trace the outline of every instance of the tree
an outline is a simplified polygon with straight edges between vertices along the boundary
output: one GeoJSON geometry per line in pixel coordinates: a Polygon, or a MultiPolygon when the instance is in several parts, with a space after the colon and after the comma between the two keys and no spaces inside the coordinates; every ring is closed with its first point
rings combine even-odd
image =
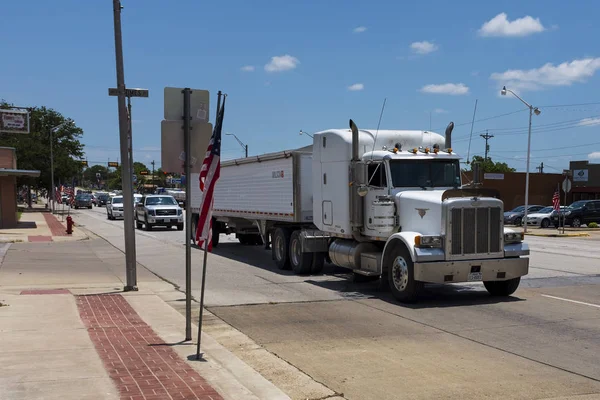
{"type": "Polygon", "coordinates": [[[472,172],[473,170],[474,163],[479,163],[480,167],[480,171],[484,172],[493,173],[502,173],[515,172],[517,169],[509,167],[507,163],[493,162],[489,156],[486,161],[482,156],[474,156],[470,164],[472,172]]]}
{"type": "Polygon", "coordinates": [[[83,173],[83,180],[92,183],[97,183],[97,174],[100,174],[100,180],[108,180],[109,174],[108,168],[102,165],[93,165],[85,170],[83,173]]]}
{"type": "MultiPolygon", "coordinates": [[[[122,189],[122,168],[120,164],[115,170],[115,171],[110,174],[110,178],[108,182],[109,189],[122,189]]],[[[133,174],[136,176],[138,184],[144,179],[145,175],[140,174],[143,171],[149,171],[146,165],[140,162],[133,162],[133,174]]],[[[133,187],[137,186],[133,181],[133,187]]]]}
{"type": "MultiPolygon", "coordinates": [[[[70,183],[72,179],[80,176],[83,167],[81,160],[83,153],[83,144],[78,140],[83,134],[83,130],[75,125],[73,120],[52,109],[44,107],[31,107],[30,112],[30,134],[3,134],[0,138],[0,146],[12,147],[16,148],[17,164],[19,169],[38,170],[42,173],[36,178],[19,177],[18,185],[30,184],[34,189],[51,188],[50,155],[50,129],[62,124],[65,124],[53,134],[54,176],[56,185],[63,183],[70,183]]],[[[0,104],[0,108],[12,108],[12,105],[2,100],[0,104]]]]}

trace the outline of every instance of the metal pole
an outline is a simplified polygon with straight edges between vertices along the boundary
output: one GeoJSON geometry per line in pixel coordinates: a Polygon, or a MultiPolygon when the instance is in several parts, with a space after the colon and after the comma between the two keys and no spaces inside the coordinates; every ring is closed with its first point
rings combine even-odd
{"type": "Polygon", "coordinates": [[[53,152],[53,128],[51,128],[50,131],[50,159],[51,167],[50,165],[51,173],[52,199],[51,208],[51,212],[55,214],[55,204],[56,194],[55,190],[54,173],[53,152]]]}
{"type": "Polygon", "coordinates": [[[533,107],[529,105],[529,119],[528,140],[527,155],[526,168],[526,172],[525,195],[525,206],[523,222],[524,226],[524,233],[527,233],[527,218],[528,214],[529,192],[529,186],[530,164],[530,157],[531,135],[532,121],[533,107]]]}
{"type": "MultiPolygon", "coordinates": [[[[565,231],[565,217],[563,214],[562,228],[562,232],[564,235],[565,231]]],[[[564,204],[566,207],[567,197],[567,193],[568,192],[564,191],[564,204]]],[[[568,179],[568,176],[565,178],[568,179]]]]}
{"type": "Polygon", "coordinates": [[[191,317],[191,237],[191,211],[190,207],[191,203],[191,157],[190,120],[191,116],[190,103],[191,88],[184,88],[183,93],[183,103],[184,113],[183,117],[185,164],[186,188],[185,203],[185,224],[186,246],[185,254],[186,258],[185,264],[186,278],[186,325],[185,340],[188,341],[192,340],[191,317]]]}
{"type": "Polygon", "coordinates": [[[122,181],[124,216],[124,231],[125,247],[126,269],[126,285],[123,291],[133,291],[137,290],[135,234],[134,229],[133,210],[132,174],[130,169],[129,150],[130,144],[128,132],[128,123],[127,110],[125,100],[125,85],[121,25],[121,5],[119,0],[113,0],[114,26],[117,84],[118,94],[118,108],[120,140],[120,149],[122,164],[122,181]]]}
{"type": "Polygon", "coordinates": [[[247,159],[248,155],[248,145],[245,145],[245,156],[247,159]]]}
{"type": "MultiPolygon", "coordinates": [[[[208,242],[209,238],[205,237],[204,246],[203,269],[202,276],[201,293],[199,315],[198,329],[197,344],[197,348],[196,359],[199,360],[201,359],[201,337],[203,321],[204,295],[205,291],[206,273],[207,266],[208,246],[208,242]]],[[[218,93],[217,108],[217,120],[219,113],[222,94],[220,90],[218,93]]],[[[206,220],[206,224],[210,224],[210,220],[206,220]]],[[[210,234],[207,228],[207,235],[210,234]]],[[[215,120],[215,124],[219,121],[215,120]]],[[[247,145],[246,150],[247,152],[247,145]]],[[[200,227],[197,228],[201,229],[200,227]]]]}

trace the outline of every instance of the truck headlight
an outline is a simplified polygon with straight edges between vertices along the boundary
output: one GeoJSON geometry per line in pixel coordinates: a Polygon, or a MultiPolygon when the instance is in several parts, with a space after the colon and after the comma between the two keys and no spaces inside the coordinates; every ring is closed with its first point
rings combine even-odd
{"type": "Polygon", "coordinates": [[[441,236],[422,236],[420,235],[415,237],[415,246],[417,247],[440,248],[442,247],[443,241],[441,236]]]}
{"type": "Polygon", "coordinates": [[[507,244],[520,243],[522,242],[524,238],[524,234],[520,232],[509,232],[504,234],[504,243],[507,244]]]}

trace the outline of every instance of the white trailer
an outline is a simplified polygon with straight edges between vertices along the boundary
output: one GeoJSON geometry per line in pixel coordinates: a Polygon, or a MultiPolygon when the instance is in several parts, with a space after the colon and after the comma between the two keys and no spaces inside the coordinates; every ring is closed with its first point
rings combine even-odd
{"type": "MultiPolygon", "coordinates": [[[[478,184],[462,186],[459,157],[451,148],[452,123],[448,126],[445,137],[429,131],[359,130],[350,120],[350,128],[317,132],[310,147],[223,162],[221,168],[221,176],[215,188],[213,219],[213,243],[218,244],[219,233],[235,233],[242,244],[264,244],[268,249],[272,238],[272,256],[279,269],[292,268],[297,274],[313,274],[321,272],[325,260],[352,270],[358,276],[380,279],[398,300],[408,302],[416,300],[424,283],[445,283],[481,281],[492,295],[508,296],[518,288],[521,276],[528,274],[529,251],[522,234],[503,227],[503,205],[497,193],[482,189],[478,184]]],[[[193,224],[197,223],[201,193],[196,186],[192,192],[193,224]]]]}

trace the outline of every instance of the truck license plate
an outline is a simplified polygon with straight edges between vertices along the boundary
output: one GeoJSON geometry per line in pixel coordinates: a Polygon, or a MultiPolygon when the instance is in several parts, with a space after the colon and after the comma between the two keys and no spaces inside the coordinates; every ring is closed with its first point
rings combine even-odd
{"type": "Polygon", "coordinates": [[[474,273],[469,273],[468,277],[468,281],[470,282],[477,281],[482,281],[482,273],[480,272],[472,272],[474,273]]]}

